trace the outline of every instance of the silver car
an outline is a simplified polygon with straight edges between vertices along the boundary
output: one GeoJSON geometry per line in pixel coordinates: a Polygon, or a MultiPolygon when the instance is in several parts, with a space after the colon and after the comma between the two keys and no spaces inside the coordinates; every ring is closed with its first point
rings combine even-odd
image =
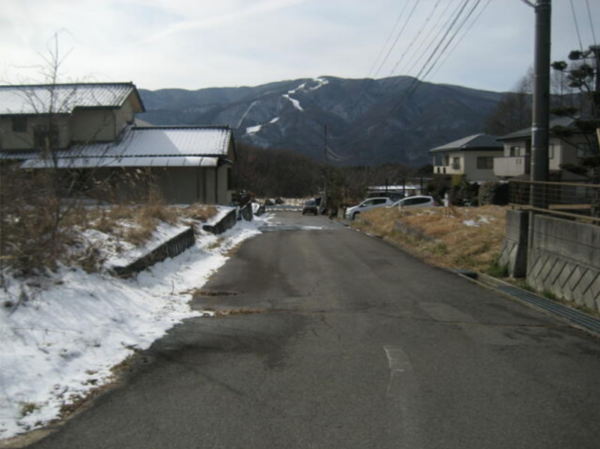
{"type": "Polygon", "coordinates": [[[363,201],[358,205],[347,209],[346,208],[345,217],[353,220],[362,212],[376,208],[389,206],[393,203],[391,199],[386,197],[381,197],[377,198],[370,198],[363,201]]]}
{"type": "Polygon", "coordinates": [[[392,204],[390,207],[433,207],[438,205],[434,198],[430,196],[422,195],[415,195],[417,196],[412,196],[404,198],[392,204]]]}

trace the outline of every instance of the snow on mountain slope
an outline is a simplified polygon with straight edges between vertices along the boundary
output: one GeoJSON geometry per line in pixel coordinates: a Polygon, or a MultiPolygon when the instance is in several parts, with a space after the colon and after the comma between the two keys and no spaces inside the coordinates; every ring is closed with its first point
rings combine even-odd
{"type": "Polygon", "coordinates": [[[140,90],[144,104],[147,96],[151,105],[161,105],[155,109],[150,108],[139,117],[155,124],[172,124],[176,117],[181,124],[215,125],[230,123],[238,140],[257,146],[289,149],[319,159],[323,157],[321,153],[323,123],[328,126],[330,148],[344,158],[344,164],[354,165],[398,162],[416,166],[430,162],[428,151],[437,146],[466,136],[483,132],[488,117],[502,97],[501,93],[477,90],[463,87],[422,82],[416,92],[395,108],[413,82],[414,78],[403,76],[378,79],[349,79],[319,76],[314,78],[282,81],[254,87],[245,87],[235,91],[225,88],[189,92],[190,97],[218,99],[215,103],[197,101],[197,106],[190,107],[192,100],[179,91],[176,97],[169,92],[140,90]],[[383,132],[372,133],[375,128],[383,132]],[[233,100],[227,103],[225,96],[233,100]],[[385,119],[386,127],[380,126],[385,119]]]}

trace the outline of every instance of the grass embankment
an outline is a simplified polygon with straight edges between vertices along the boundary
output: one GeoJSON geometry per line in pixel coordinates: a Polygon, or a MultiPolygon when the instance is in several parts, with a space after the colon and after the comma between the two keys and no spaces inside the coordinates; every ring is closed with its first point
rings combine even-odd
{"type": "Polygon", "coordinates": [[[500,248],[505,232],[505,223],[506,207],[492,206],[484,206],[477,208],[425,208],[397,209],[379,208],[361,214],[361,218],[353,222],[354,226],[366,232],[379,236],[432,265],[447,268],[456,268],[474,270],[500,276],[504,275],[497,263],[500,248]]]}
{"type": "Polygon", "coordinates": [[[139,206],[130,206],[118,205],[113,207],[100,209],[96,208],[75,216],[73,224],[88,229],[95,229],[104,233],[118,235],[125,241],[135,245],[142,245],[149,240],[159,223],[163,222],[172,225],[179,223],[191,226],[198,221],[205,221],[213,217],[217,210],[214,206],[195,204],[185,207],[168,206],[158,203],[139,206]]]}
{"type": "Polygon", "coordinates": [[[59,222],[49,209],[42,207],[23,207],[1,214],[0,226],[3,237],[0,242],[0,268],[8,267],[24,275],[35,274],[47,269],[54,270],[58,265],[69,266],[79,266],[90,272],[100,270],[103,262],[102,247],[112,247],[111,251],[116,253],[134,247],[142,247],[150,240],[161,223],[172,226],[177,225],[193,226],[212,218],[217,212],[217,207],[199,204],[195,204],[185,207],[167,205],[154,201],[139,205],[91,206],[79,205],[62,209],[59,222]],[[96,231],[102,235],[90,241],[89,231],[96,231]]]}

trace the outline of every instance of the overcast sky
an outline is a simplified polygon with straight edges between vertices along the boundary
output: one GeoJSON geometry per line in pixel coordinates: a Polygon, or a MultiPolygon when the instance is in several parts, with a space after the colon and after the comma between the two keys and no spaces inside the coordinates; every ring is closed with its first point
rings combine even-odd
{"type": "MultiPolygon", "coordinates": [[[[427,37],[433,38],[452,10],[460,5],[460,0],[5,0],[0,0],[0,83],[41,82],[36,69],[53,35],[58,32],[61,51],[70,53],[61,69],[62,81],[132,81],[140,88],[155,89],[171,87],[194,89],[208,87],[256,85],[279,80],[327,75],[352,78],[377,77],[418,73],[426,60],[419,60],[415,50],[428,47],[427,37]],[[389,53],[385,44],[399,16],[398,32],[414,7],[414,11],[385,65],[375,64],[377,55],[389,53]]],[[[493,0],[483,9],[488,0],[482,0],[472,19],[483,11],[466,36],[440,67],[431,71],[426,80],[499,91],[511,89],[533,63],[534,11],[521,0],[493,0]]],[[[570,0],[553,0],[553,60],[566,58],[569,50],[580,48],[570,0]]],[[[600,38],[600,0],[572,0],[584,47],[593,43],[591,21],[596,23],[595,37],[600,38]]]]}

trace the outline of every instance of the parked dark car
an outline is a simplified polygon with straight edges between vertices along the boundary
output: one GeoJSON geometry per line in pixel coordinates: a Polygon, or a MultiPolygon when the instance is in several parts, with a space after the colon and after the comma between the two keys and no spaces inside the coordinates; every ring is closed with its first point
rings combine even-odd
{"type": "Polygon", "coordinates": [[[302,215],[304,215],[307,213],[312,213],[315,215],[319,214],[318,213],[318,208],[317,204],[315,200],[307,200],[306,202],[305,200],[302,210],[302,215]]]}

